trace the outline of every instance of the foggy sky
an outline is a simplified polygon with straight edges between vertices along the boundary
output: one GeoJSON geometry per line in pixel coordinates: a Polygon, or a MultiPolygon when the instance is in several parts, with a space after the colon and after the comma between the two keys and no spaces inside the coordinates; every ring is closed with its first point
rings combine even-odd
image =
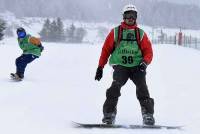
{"type": "MultiPolygon", "coordinates": [[[[160,1],[166,1],[176,3],[183,4],[187,4],[198,5],[200,8],[200,0],[157,0],[160,1]]],[[[153,0],[153,1],[154,1],[155,0],[153,0]]]]}
{"type": "Polygon", "coordinates": [[[118,22],[122,20],[122,10],[125,5],[130,3],[136,5],[138,10],[138,21],[143,24],[152,25],[161,25],[173,27],[182,26],[193,28],[200,28],[200,8],[194,5],[199,2],[200,5],[200,0],[0,0],[0,13],[7,10],[12,12],[18,17],[60,17],[64,19],[80,20],[97,22],[101,21],[105,22],[118,22]],[[173,4],[174,3],[181,3],[181,5],[173,4]],[[164,1],[173,2],[173,3],[162,2],[164,1]],[[195,4],[193,5],[182,5],[184,4],[195,4]]]}

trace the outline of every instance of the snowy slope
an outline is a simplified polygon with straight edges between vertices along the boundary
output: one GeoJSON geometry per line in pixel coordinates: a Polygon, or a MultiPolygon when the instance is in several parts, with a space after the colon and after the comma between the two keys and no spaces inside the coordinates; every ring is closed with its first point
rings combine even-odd
{"type": "MultiPolygon", "coordinates": [[[[105,99],[105,95],[106,89],[110,86],[112,77],[112,69],[107,65],[104,70],[104,75],[102,81],[98,82],[94,81],[94,77],[101,49],[101,45],[64,44],[50,43],[43,43],[45,49],[40,59],[37,60],[27,67],[24,81],[20,82],[12,82],[9,78],[9,73],[15,71],[15,58],[21,54],[16,41],[13,37],[0,42],[0,59],[1,63],[0,68],[0,133],[3,134],[90,134],[106,134],[110,133],[117,134],[125,133],[130,134],[139,134],[143,133],[154,134],[197,134],[200,130],[199,126],[200,122],[199,94],[200,66],[200,51],[171,45],[158,45],[154,46],[154,59],[152,63],[148,68],[147,81],[151,95],[155,100],[155,112],[156,124],[169,125],[185,125],[184,131],[172,130],[131,130],[117,129],[113,130],[109,129],[102,130],[96,129],[74,129],[69,122],[74,121],[89,123],[97,123],[101,122],[102,114],[102,106],[105,99]]],[[[122,95],[119,102],[117,119],[116,123],[121,124],[142,124],[139,104],[136,98],[134,85],[129,81],[122,89],[122,95]]]]}

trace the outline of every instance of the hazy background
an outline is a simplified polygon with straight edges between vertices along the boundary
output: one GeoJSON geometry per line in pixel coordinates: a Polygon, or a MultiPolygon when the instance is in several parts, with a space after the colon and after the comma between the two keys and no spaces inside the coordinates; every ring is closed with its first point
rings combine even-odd
{"type": "Polygon", "coordinates": [[[141,0],[0,0],[0,13],[7,10],[12,12],[18,17],[60,17],[64,19],[68,19],[85,21],[94,22],[120,22],[122,18],[121,12],[124,5],[131,3],[135,4],[137,6],[139,13],[138,22],[142,24],[153,26],[178,27],[188,28],[193,29],[200,29],[200,0],[141,0]]]}
{"type": "Polygon", "coordinates": [[[199,6],[200,6],[200,0],[156,0],[159,1],[166,1],[175,3],[184,4],[195,4],[199,6]]]}

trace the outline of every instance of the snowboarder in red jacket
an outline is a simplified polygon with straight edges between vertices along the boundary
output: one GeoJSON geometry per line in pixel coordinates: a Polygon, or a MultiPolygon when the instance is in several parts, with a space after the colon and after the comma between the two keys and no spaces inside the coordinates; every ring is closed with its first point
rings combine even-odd
{"type": "Polygon", "coordinates": [[[139,100],[141,108],[143,120],[143,125],[154,125],[155,121],[153,116],[154,112],[154,100],[150,96],[146,82],[146,70],[147,66],[151,63],[153,55],[151,42],[149,40],[146,33],[142,29],[138,27],[136,22],[137,16],[137,10],[135,6],[129,4],[124,7],[123,12],[123,22],[118,26],[112,29],[108,35],[103,46],[100,58],[98,67],[96,73],[95,80],[100,80],[103,75],[103,69],[109,58],[109,64],[114,68],[113,77],[113,81],[111,87],[107,89],[105,102],[103,106],[103,112],[104,116],[101,122],[108,124],[115,124],[115,117],[117,113],[117,107],[118,99],[121,94],[120,93],[121,88],[130,78],[136,86],[136,91],[137,99],[139,100]]]}

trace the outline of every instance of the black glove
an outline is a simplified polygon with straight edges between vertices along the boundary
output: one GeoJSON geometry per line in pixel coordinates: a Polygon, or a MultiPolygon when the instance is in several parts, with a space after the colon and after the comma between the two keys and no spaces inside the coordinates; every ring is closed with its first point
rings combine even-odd
{"type": "Polygon", "coordinates": [[[96,72],[95,79],[96,80],[100,81],[100,79],[101,79],[103,75],[103,71],[102,67],[98,67],[96,72]]]}
{"type": "Polygon", "coordinates": [[[41,52],[45,49],[44,48],[41,44],[37,46],[40,48],[41,52]]]}
{"type": "Polygon", "coordinates": [[[139,70],[142,72],[145,72],[147,67],[147,63],[143,61],[142,61],[139,66],[139,70]]]}

